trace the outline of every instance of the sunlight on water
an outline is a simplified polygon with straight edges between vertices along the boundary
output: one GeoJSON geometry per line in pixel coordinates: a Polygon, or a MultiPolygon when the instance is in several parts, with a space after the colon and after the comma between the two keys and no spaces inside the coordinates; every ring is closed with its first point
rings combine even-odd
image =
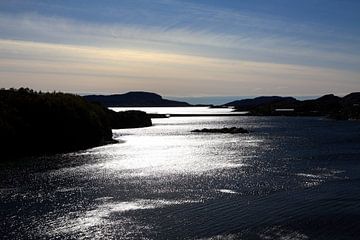
{"type": "Polygon", "coordinates": [[[359,223],[356,215],[350,215],[358,210],[357,184],[346,184],[358,177],[358,170],[354,164],[358,159],[360,146],[358,142],[346,140],[356,135],[356,131],[348,131],[349,126],[342,122],[328,122],[316,119],[243,117],[177,117],[162,119],[153,119],[154,126],[146,128],[113,130],[113,137],[120,142],[73,153],[57,155],[36,159],[50,165],[50,169],[37,169],[13,170],[3,174],[0,197],[7,226],[10,230],[6,234],[17,239],[170,239],[181,237],[190,239],[308,239],[310,227],[320,225],[328,231],[334,230],[331,224],[335,221],[348,232],[355,231],[359,223]],[[250,130],[248,134],[193,133],[193,129],[240,127],[250,130]],[[352,136],[342,139],[332,133],[345,132],[352,136]],[[340,130],[328,131],[331,124],[340,130]],[[314,219],[313,212],[325,219],[314,219]],[[338,222],[347,221],[344,225],[338,222]]]}
{"type": "Polygon", "coordinates": [[[219,189],[218,191],[222,193],[233,194],[237,194],[237,192],[229,189],[219,189]]]}
{"type": "Polygon", "coordinates": [[[334,170],[328,169],[324,168],[326,169],[316,169],[317,174],[303,173],[297,173],[296,175],[303,178],[304,183],[304,187],[305,186],[309,187],[319,185],[324,182],[330,179],[346,179],[346,177],[340,177],[337,175],[344,173],[345,171],[334,170]]]}
{"type": "Polygon", "coordinates": [[[202,172],[220,168],[239,167],[244,165],[240,157],[229,162],[229,157],[235,153],[229,152],[221,154],[210,154],[210,152],[221,151],[224,147],[222,144],[224,139],[211,140],[211,144],[208,139],[186,137],[182,136],[175,137],[167,136],[155,137],[157,136],[141,137],[127,136],[123,138],[126,142],[123,147],[115,149],[125,156],[121,158],[116,157],[116,152],[112,152],[110,148],[106,154],[115,156],[112,160],[102,163],[98,163],[103,167],[115,170],[137,170],[144,174],[151,174],[155,172],[170,173],[175,173],[186,172],[191,173],[202,172]],[[219,145],[211,149],[208,145],[219,145]]]}
{"type": "MultiPolygon", "coordinates": [[[[69,215],[59,218],[58,221],[52,221],[46,230],[48,231],[47,235],[53,236],[60,234],[78,234],[80,233],[86,237],[101,239],[104,235],[99,227],[111,227],[120,224],[127,226],[136,224],[139,228],[139,224],[130,217],[123,214],[130,211],[162,208],[167,206],[183,204],[195,203],[200,201],[180,200],[172,201],[161,199],[147,200],[149,199],[137,199],[133,201],[113,202],[111,197],[103,197],[105,198],[97,199],[101,203],[92,209],[74,216],[69,215]],[[116,222],[110,217],[113,215],[118,215],[116,222]],[[94,232],[97,233],[95,237],[91,236],[94,232]]],[[[126,235],[128,233],[129,229],[122,229],[126,235]]],[[[151,226],[145,226],[146,225],[140,227],[151,229],[151,226]]]]}
{"type": "Polygon", "coordinates": [[[113,108],[109,108],[115,111],[119,111],[138,110],[143,111],[148,113],[159,114],[175,114],[173,113],[180,114],[231,114],[233,110],[232,108],[219,108],[199,107],[115,107],[113,108]]]}
{"type": "Polygon", "coordinates": [[[208,121],[212,123],[218,118],[207,118],[196,118],[160,119],[154,122],[154,127],[143,129],[132,129],[114,130],[114,135],[116,139],[122,141],[122,143],[105,146],[93,149],[94,150],[78,153],[81,155],[87,155],[91,156],[98,155],[103,157],[106,161],[100,161],[94,165],[89,167],[108,169],[110,171],[121,171],[123,178],[126,174],[135,175],[152,175],[157,176],[165,174],[197,174],[217,169],[238,168],[248,165],[243,161],[254,154],[248,150],[259,146],[262,140],[249,135],[213,134],[202,134],[190,133],[195,128],[206,127],[208,121]],[[176,120],[176,124],[172,124],[176,120]]]}

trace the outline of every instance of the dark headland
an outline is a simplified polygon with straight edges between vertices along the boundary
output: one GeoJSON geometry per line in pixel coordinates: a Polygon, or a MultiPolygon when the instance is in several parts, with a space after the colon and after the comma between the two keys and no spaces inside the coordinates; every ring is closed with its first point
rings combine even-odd
{"type": "Polygon", "coordinates": [[[144,112],[138,111],[115,112],[100,105],[88,102],[82,97],[73,94],[57,93],[44,93],[22,88],[17,90],[13,89],[8,90],[0,89],[0,135],[1,155],[11,157],[55,153],[73,151],[101,145],[113,142],[111,129],[141,127],[152,126],[151,118],[144,112]]]}
{"type": "Polygon", "coordinates": [[[292,97],[266,96],[249,99],[238,100],[224,104],[224,106],[231,106],[235,108],[235,111],[248,111],[247,115],[258,116],[277,116],[281,115],[290,116],[325,116],[331,118],[343,120],[350,119],[360,119],[360,92],[354,92],[343,97],[339,97],[332,94],[325,95],[317,99],[300,101],[292,97]]]}
{"type": "Polygon", "coordinates": [[[136,91],[130,92],[124,94],[104,95],[88,95],[83,97],[90,102],[96,102],[100,103],[104,106],[109,107],[182,107],[191,106],[189,103],[171,100],[165,99],[159,95],[155,93],[147,92],[136,91]]]}

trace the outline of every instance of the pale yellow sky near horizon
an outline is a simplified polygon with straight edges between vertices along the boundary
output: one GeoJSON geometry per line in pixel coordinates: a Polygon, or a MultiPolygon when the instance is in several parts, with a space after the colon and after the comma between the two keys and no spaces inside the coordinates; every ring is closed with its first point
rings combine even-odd
{"type": "Polygon", "coordinates": [[[331,92],[335,88],[341,88],[341,79],[346,78],[348,82],[352,80],[355,84],[343,89],[344,93],[353,91],[359,80],[359,74],[353,71],[296,65],[226,59],[221,58],[193,56],[187,54],[165,53],[157,51],[99,47],[46,43],[28,41],[6,40],[0,40],[0,52],[2,56],[9,56],[0,58],[1,75],[0,82],[0,87],[28,87],[36,90],[51,91],[55,90],[60,91],[79,93],[119,93],[134,90],[140,90],[156,92],[168,96],[205,96],[238,95],[246,93],[248,95],[319,95],[331,92]],[[315,91],[308,91],[310,85],[315,91]]]}

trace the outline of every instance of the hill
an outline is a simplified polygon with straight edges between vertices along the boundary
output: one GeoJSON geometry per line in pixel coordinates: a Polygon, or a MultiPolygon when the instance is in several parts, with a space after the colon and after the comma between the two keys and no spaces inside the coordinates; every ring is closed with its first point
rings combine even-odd
{"type": "Polygon", "coordinates": [[[338,119],[360,119],[360,93],[351,93],[342,98],[332,94],[328,94],[316,99],[300,101],[290,97],[268,96],[251,99],[237,100],[223,105],[228,106],[234,106],[236,110],[234,111],[249,111],[248,115],[268,116],[277,115],[300,116],[326,116],[338,119]]]}
{"type": "Polygon", "coordinates": [[[183,102],[165,99],[164,99],[159,95],[154,93],[146,92],[129,92],[124,94],[104,95],[92,95],[84,96],[85,99],[91,102],[95,102],[100,103],[104,106],[109,107],[183,107],[190,106],[190,104],[183,102]]]}
{"type": "Polygon", "coordinates": [[[112,137],[112,128],[142,127],[151,125],[151,120],[146,113],[138,111],[131,111],[118,113],[110,110],[98,104],[90,103],[83,98],[72,94],[58,93],[43,93],[23,88],[18,90],[12,89],[8,90],[0,89],[0,143],[2,151],[1,154],[7,156],[19,156],[34,155],[48,153],[67,152],[91,147],[113,142],[112,137]]]}
{"type": "Polygon", "coordinates": [[[296,103],[297,101],[295,98],[291,97],[270,96],[269,96],[264,96],[260,97],[257,97],[253,99],[246,99],[233,101],[225,104],[223,105],[228,106],[235,106],[237,110],[244,111],[248,111],[253,109],[257,107],[279,103],[296,103]]]}

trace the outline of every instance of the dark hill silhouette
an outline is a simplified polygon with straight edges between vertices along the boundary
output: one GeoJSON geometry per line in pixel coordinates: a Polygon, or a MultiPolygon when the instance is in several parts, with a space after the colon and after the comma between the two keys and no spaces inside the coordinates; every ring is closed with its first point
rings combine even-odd
{"type": "Polygon", "coordinates": [[[91,102],[97,102],[107,107],[178,107],[191,106],[188,103],[164,99],[159,95],[154,93],[136,91],[138,92],[129,92],[124,94],[104,95],[92,95],[84,96],[84,98],[91,102]]]}
{"type": "Polygon", "coordinates": [[[84,98],[72,94],[56,93],[43,93],[23,88],[18,90],[12,89],[8,90],[0,89],[0,137],[1,154],[4,156],[20,156],[73,151],[113,142],[112,137],[112,128],[142,127],[151,125],[151,119],[146,113],[138,111],[119,112],[119,113],[112,111],[100,105],[87,102],[84,98]]]}
{"type": "Polygon", "coordinates": [[[353,92],[355,93],[351,93],[347,95],[342,98],[341,103],[344,105],[360,105],[360,92],[353,92]]]}
{"type": "Polygon", "coordinates": [[[328,115],[339,111],[342,107],[340,103],[341,102],[341,98],[332,94],[328,94],[313,100],[307,100],[300,102],[296,108],[297,112],[301,113],[303,115],[309,115],[311,112],[311,115],[328,115]]]}
{"type": "Polygon", "coordinates": [[[360,92],[356,92],[347,95],[342,98],[340,102],[341,106],[342,106],[341,111],[340,111],[332,116],[332,117],[342,119],[350,119],[348,118],[355,119],[360,119],[360,92]]]}
{"type": "Polygon", "coordinates": [[[276,96],[264,97],[259,97],[251,99],[238,100],[223,105],[227,106],[234,106],[236,110],[234,111],[249,111],[248,115],[256,115],[267,116],[278,115],[301,116],[326,116],[338,119],[360,119],[360,92],[352,93],[341,98],[332,94],[328,94],[316,99],[300,101],[290,97],[280,97],[276,96]]]}
{"type": "Polygon", "coordinates": [[[295,98],[291,97],[268,96],[263,96],[261,97],[257,97],[253,99],[248,99],[238,100],[231,102],[225,104],[225,106],[235,106],[237,110],[244,111],[248,111],[255,108],[260,106],[269,105],[277,103],[294,103],[298,101],[295,98]]]}

